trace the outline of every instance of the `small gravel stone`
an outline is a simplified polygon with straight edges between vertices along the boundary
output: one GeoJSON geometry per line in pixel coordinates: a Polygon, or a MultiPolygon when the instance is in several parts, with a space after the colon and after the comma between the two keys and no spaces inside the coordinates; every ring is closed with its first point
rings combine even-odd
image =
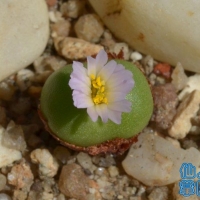
{"type": "Polygon", "coordinates": [[[111,154],[106,154],[105,157],[101,156],[95,156],[92,158],[92,162],[98,166],[101,167],[108,167],[112,165],[116,165],[116,164],[115,160],[111,154]]]}
{"type": "Polygon", "coordinates": [[[80,152],[77,156],[77,160],[78,162],[83,168],[92,172],[94,171],[96,167],[93,165],[91,157],[87,154],[83,152],[80,152]]]}
{"type": "Polygon", "coordinates": [[[129,60],[130,54],[129,48],[127,44],[125,43],[115,43],[114,45],[110,50],[111,52],[116,54],[117,56],[120,52],[121,50],[123,53],[123,57],[125,60],[129,60]]]}
{"type": "Polygon", "coordinates": [[[11,84],[9,82],[3,81],[1,82],[0,83],[0,99],[8,101],[11,100],[15,92],[15,87],[11,84]]]}
{"type": "Polygon", "coordinates": [[[111,177],[115,177],[119,175],[119,172],[117,167],[115,166],[110,166],[108,169],[108,171],[111,177]]]}
{"type": "Polygon", "coordinates": [[[108,29],[106,29],[103,34],[103,36],[100,42],[102,46],[103,45],[104,47],[108,47],[106,48],[111,49],[115,44],[116,43],[113,37],[112,36],[112,35],[108,29]]]}
{"type": "Polygon", "coordinates": [[[38,86],[30,86],[28,89],[28,94],[33,97],[37,98],[41,98],[40,97],[42,89],[42,87],[38,86]]]}
{"type": "Polygon", "coordinates": [[[85,1],[83,0],[70,0],[67,2],[62,4],[61,8],[61,12],[63,16],[72,18],[76,18],[82,14],[84,10],[85,6],[85,1]]]}
{"type": "Polygon", "coordinates": [[[13,200],[26,200],[27,198],[27,192],[26,192],[22,190],[14,190],[13,196],[13,200]]]}
{"type": "Polygon", "coordinates": [[[0,174],[0,191],[1,191],[5,188],[7,180],[5,176],[2,174],[0,174]]]}
{"type": "Polygon", "coordinates": [[[35,200],[42,199],[41,196],[42,195],[38,192],[34,191],[31,190],[28,195],[28,196],[27,200],[35,200]]]}
{"type": "Polygon", "coordinates": [[[48,177],[52,177],[56,175],[58,170],[59,165],[58,164],[54,157],[53,157],[47,149],[37,149],[33,151],[32,151],[30,155],[31,159],[33,163],[39,164],[39,171],[41,175],[48,177]]]}
{"type": "Polygon", "coordinates": [[[97,167],[99,168],[96,168],[95,172],[94,170],[95,175],[102,176],[104,176],[102,175],[108,176],[108,173],[106,169],[102,167],[97,167]]]}
{"type": "Polygon", "coordinates": [[[178,99],[175,88],[172,84],[165,84],[163,85],[153,86],[152,88],[152,92],[154,99],[154,111],[151,120],[156,122],[157,126],[163,129],[165,129],[169,128],[172,124],[172,120],[174,116],[176,113],[176,108],[178,101],[178,99]]]}
{"type": "Polygon", "coordinates": [[[0,200],[12,200],[11,197],[4,193],[0,193],[0,200]]]}
{"type": "Polygon", "coordinates": [[[57,200],[66,200],[64,195],[63,195],[61,192],[57,198],[57,200]]]}
{"type": "Polygon", "coordinates": [[[182,146],[184,149],[188,149],[192,147],[193,147],[197,149],[198,149],[198,147],[197,143],[193,140],[187,139],[185,138],[182,142],[182,146]]]}
{"type": "Polygon", "coordinates": [[[153,70],[154,64],[154,59],[149,55],[145,56],[142,60],[142,64],[144,65],[145,73],[146,75],[150,75],[153,70]]]}
{"type": "Polygon", "coordinates": [[[24,134],[21,126],[19,125],[17,125],[12,121],[11,120],[7,127],[2,137],[2,145],[8,148],[16,150],[23,152],[25,151],[26,147],[26,143],[24,138],[24,134]]]}
{"type": "Polygon", "coordinates": [[[100,191],[103,192],[103,190],[107,187],[112,186],[112,185],[111,181],[110,183],[107,176],[102,176],[100,177],[98,178],[100,179],[97,179],[98,186],[100,187],[100,191]]]}
{"type": "Polygon", "coordinates": [[[180,91],[181,90],[186,86],[188,79],[181,64],[182,63],[178,63],[173,71],[172,76],[171,74],[172,82],[172,83],[175,87],[177,91],[180,91]]]}
{"type": "Polygon", "coordinates": [[[199,86],[200,84],[200,74],[196,74],[194,75],[189,77],[185,88],[180,92],[179,96],[178,96],[180,100],[182,100],[188,96],[188,93],[189,95],[192,91],[196,90],[200,90],[199,86]]]}
{"type": "MultiPolygon", "coordinates": [[[[49,16],[50,22],[55,23],[59,21],[63,21],[64,19],[61,13],[62,12],[60,12],[57,10],[50,10],[49,12],[49,16]]],[[[51,40],[47,41],[50,42],[50,41],[51,40]]]]}
{"type": "Polygon", "coordinates": [[[198,110],[199,110],[200,98],[200,91],[199,91],[196,90],[191,93],[188,96],[179,106],[177,110],[177,112],[174,118],[173,123],[168,132],[170,136],[175,138],[177,139],[181,139],[185,137],[189,132],[192,126],[191,121],[192,118],[196,115],[198,110]]]}
{"type": "Polygon", "coordinates": [[[199,135],[200,133],[200,127],[198,126],[192,126],[190,130],[189,134],[195,135],[199,135]]]}
{"type": "MultiPolygon", "coordinates": [[[[60,58],[61,57],[51,56],[43,56],[39,57],[36,61],[35,59],[34,66],[34,67],[37,73],[39,73],[44,76],[46,72],[53,71],[51,70],[55,71],[61,68],[62,67],[63,67],[68,63],[65,60],[60,58]]],[[[38,82],[36,79],[35,82],[38,82]]]]}
{"type": "Polygon", "coordinates": [[[10,107],[10,110],[18,115],[24,115],[29,113],[31,109],[31,105],[30,98],[20,97],[19,97],[17,101],[13,102],[12,103],[10,107]]]}
{"type": "Polygon", "coordinates": [[[23,69],[21,70],[17,73],[16,80],[16,82],[18,86],[21,91],[25,91],[31,84],[31,82],[35,74],[33,73],[34,72],[28,69],[23,69]]]}
{"type": "Polygon", "coordinates": [[[169,193],[169,189],[165,186],[163,187],[158,187],[153,189],[153,190],[148,197],[149,200],[156,200],[154,199],[159,200],[167,200],[169,199],[168,195],[169,193]]]}
{"type": "Polygon", "coordinates": [[[69,150],[65,147],[61,146],[57,146],[54,150],[53,154],[57,160],[61,162],[62,164],[66,164],[69,159],[70,155],[70,154],[69,150]]]}
{"type": "Polygon", "coordinates": [[[29,191],[30,188],[33,182],[34,177],[33,176],[32,172],[29,165],[23,161],[21,163],[13,166],[10,173],[8,173],[8,176],[7,176],[9,184],[10,184],[16,187],[16,189],[20,189],[23,188],[23,191],[29,191]]]}
{"type": "Polygon", "coordinates": [[[74,27],[75,29],[76,35],[77,33],[78,38],[80,38],[89,42],[94,43],[98,42],[104,31],[104,28],[102,23],[97,15],[93,14],[86,14],[88,15],[84,15],[79,18],[74,27]]]}
{"type": "Polygon", "coordinates": [[[134,197],[130,197],[130,199],[128,200],[142,200],[142,198],[140,196],[136,197],[138,196],[134,197]]]}
{"type": "Polygon", "coordinates": [[[65,57],[65,58],[74,60],[79,59],[84,59],[88,56],[95,55],[103,48],[102,46],[93,44],[81,39],[69,37],[65,37],[67,38],[56,38],[54,39],[54,43],[55,47],[59,54],[65,57]]]}
{"type": "Polygon", "coordinates": [[[158,77],[162,77],[164,79],[170,79],[171,77],[171,66],[167,63],[165,63],[159,62],[154,65],[153,73],[155,73],[158,77]]]}
{"type": "Polygon", "coordinates": [[[70,22],[67,20],[61,20],[63,21],[59,21],[56,23],[51,25],[52,32],[51,35],[53,37],[67,37],[69,34],[71,26],[70,22]]]}
{"type": "Polygon", "coordinates": [[[60,176],[58,186],[59,184],[59,188],[63,194],[64,194],[68,197],[75,198],[82,200],[87,200],[87,196],[86,196],[89,190],[90,184],[90,180],[83,172],[80,166],[74,163],[73,163],[71,164],[70,164],[63,166],[60,176]]]}
{"type": "Polygon", "coordinates": [[[133,62],[138,61],[142,59],[142,54],[138,53],[140,52],[135,51],[131,53],[130,58],[133,62]]]}
{"type": "Polygon", "coordinates": [[[6,166],[13,163],[15,161],[20,160],[22,156],[20,151],[8,148],[2,145],[2,137],[5,131],[5,129],[4,128],[0,126],[0,168],[4,166],[6,166]]]}

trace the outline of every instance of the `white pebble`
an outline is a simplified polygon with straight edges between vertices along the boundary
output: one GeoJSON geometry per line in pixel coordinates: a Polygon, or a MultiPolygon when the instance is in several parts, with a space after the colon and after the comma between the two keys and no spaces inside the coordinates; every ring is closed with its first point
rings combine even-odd
{"type": "Polygon", "coordinates": [[[100,39],[100,38],[104,31],[104,28],[102,23],[97,15],[93,14],[86,14],[88,15],[84,15],[79,18],[74,27],[76,33],[78,37],[79,38],[83,39],[89,42],[94,43],[98,42],[100,39]]]}
{"type": "Polygon", "coordinates": [[[196,74],[192,76],[191,76],[186,80],[188,80],[186,86],[180,93],[178,97],[181,101],[182,100],[189,94],[193,91],[196,90],[200,90],[200,86],[199,88],[200,82],[200,74],[196,74]]]}
{"type": "Polygon", "coordinates": [[[118,195],[117,198],[119,199],[123,199],[123,196],[122,195],[118,195]]]}
{"type": "Polygon", "coordinates": [[[4,166],[6,166],[13,163],[15,161],[20,160],[22,156],[20,152],[20,151],[8,148],[2,145],[2,137],[5,131],[5,129],[4,128],[0,126],[0,168],[4,166]]]}
{"type": "Polygon", "coordinates": [[[31,79],[33,79],[34,75],[33,71],[32,71],[28,69],[24,69],[20,70],[17,74],[16,78],[16,82],[20,90],[23,91],[27,89],[31,84],[31,79]]]}
{"type": "Polygon", "coordinates": [[[125,60],[129,60],[130,54],[129,48],[127,44],[125,43],[115,43],[115,44],[111,50],[111,52],[112,52],[118,55],[120,52],[121,50],[123,52],[123,56],[125,60]]]}
{"type": "Polygon", "coordinates": [[[0,48],[0,81],[21,69],[28,66],[30,64],[43,52],[49,38],[49,23],[47,7],[45,0],[21,0],[20,2],[13,0],[7,1],[0,1],[0,10],[1,26],[0,33],[1,37],[0,48]]]}
{"type": "Polygon", "coordinates": [[[142,59],[142,54],[138,53],[140,52],[134,51],[136,52],[132,52],[130,56],[130,59],[134,61],[137,61],[142,59]]]}
{"type": "Polygon", "coordinates": [[[188,97],[184,99],[185,100],[181,102],[177,110],[176,114],[174,118],[173,123],[168,132],[170,136],[171,136],[177,139],[183,139],[189,132],[192,126],[191,121],[191,120],[197,113],[199,109],[200,99],[200,91],[196,90],[194,91],[188,95],[188,97]]]}
{"type": "Polygon", "coordinates": [[[77,155],[77,160],[80,165],[85,169],[87,169],[91,171],[92,172],[94,171],[95,167],[92,162],[92,159],[91,158],[88,154],[81,152],[77,155]]]}
{"type": "Polygon", "coordinates": [[[111,177],[115,177],[119,175],[119,172],[117,167],[115,166],[110,166],[108,169],[108,171],[111,177]]]}
{"type": "Polygon", "coordinates": [[[16,150],[23,152],[24,152],[27,146],[26,147],[26,142],[24,138],[24,134],[21,126],[14,123],[14,121],[10,121],[2,137],[2,145],[5,147],[16,150]]]}
{"type": "Polygon", "coordinates": [[[7,181],[5,176],[2,174],[0,174],[0,191],[4,189],[6,185],[6,181],[7,181]]]}
{"type": "Polygon", "coordinates": [[[59,167],[58,163],[50,153],[47,149],[37,149],[33,151],[32,151],[30,156],[33,163],[39,164],[39,170],[41,174],[48,177],[52,177],[56,175],[59,167]]]}
{"type": "Polygon", "coordinates": [[[185,1],[165,0],[121,0],[89,0],[94,9],[99,15],[105,23],[108,28],[114,33],[116,37],[121,39],[122,41],[126,41],[132,48],[136,49],[145,54],[149,54],[158,60],[163,62],[167,62],[172,65],[176,65],[177,62],[181,62],[184,66],[184,68],[195,72],[200,72],[200,42],[199,38],[200,28],[199,23],[200,25],[200,1],[196,0],[191,1],[183,0],[185,1]]]}
{"type": "Polygon", "coordinates": [[[4,193],[0,193],[0,200],[12,200],[8,195],[4,193]]]}
{"type": "Polygon", "coordinates": [[[181,164],[185,162],[189,162],[193,164],[199,171],[200,161],[200,155],[199,151],[195,148],[191,148],[186,150],[180,148],[176,148],[172,143],[157,135],[152,134],[148,133],[141,133],[138,137],[138,143],[133,144],[126,158],[122,163],[123,167],[127,173],[136,179],[149,186],[161,186],[173,183],[180,180],[180,175],[179,171],[181,164]]]}

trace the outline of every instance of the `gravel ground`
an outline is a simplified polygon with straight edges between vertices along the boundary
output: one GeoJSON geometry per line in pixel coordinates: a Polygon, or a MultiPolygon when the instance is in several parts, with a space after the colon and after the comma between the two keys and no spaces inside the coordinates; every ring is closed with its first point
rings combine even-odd
{"type": "MultiPolygon", "coordinates": [[[[111,154],[92,156],[82,152],[76,152],[62,146],[46,131],[37,113],[42,87],[49,75],[56,70],[75,60],[85,60],[87,55],[95,55],[102,47],[108,52],[117,54],[122,50],[125,59],[142,68],[151,83],[155,102],[154,112],[148,127],[143,131],[157,134],[165,138],[178,148],[187,149],[191,147],[199,149],[200,112],[199,107],[198,94],[190,95],[190,101],[181,106],[188,92],[196,89],[196,84],[200,82],[199,76],[184,71],[180,63],[174,68],[167,64],[158,62],[148,55],[143,55],[131,48],[125,43],[116,39],[104,25],[88,4],[84,1],[72,0],[65,1],[47,0],[49,11],[51,33],[48,44],[43,54],[30,66],[0,83],[0,196],[0,200],[39,200],[79,200],[93,200],[97,199],[112,200],[122,199],[127,200],[153,200],[184,199],[178,192],[177,182],[169,185],[155,186],[147,186],[127,174],[121,164],[128,153],[119,156],[111,154]],[[189,124],[181,127],[175,124],[189,124]]],[[[199,199],[195,196],[186,199],[199,199]]]]}

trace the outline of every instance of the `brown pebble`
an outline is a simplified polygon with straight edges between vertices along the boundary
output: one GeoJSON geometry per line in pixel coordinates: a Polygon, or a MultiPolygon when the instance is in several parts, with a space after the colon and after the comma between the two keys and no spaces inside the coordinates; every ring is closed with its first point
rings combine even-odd
{"type": "Polygon", "coordinates": [[[56,5],[57,1],[58,0],[46,0],[47,5],[50,7],[52,7],[56,5]]]}
{"type": "Polygon", "coordinates": [[[176,106],[178,102],[178,100],[175,88],[172,84],[165,84],[163,85],[153,86],[152,91],[154,99],[154,112],[152,116],[152,121],[155,121],[159,128],[166,129],[170,127],[172,123],[172,120],[176,112],[176,106]]]}
{"type": "Polygon", "coordinates": [[[23,161],[21,163],[13,166],[10,173],[8,175],[8,180],[9,184],[13,185],[18,189],[19,189],[23,188],[24,192],[26,187],[28,191],[31,185],[32,185],[33,181],[34,178],[31,170],[29,165],[23,161]]]}
{"type": "Polygon", "coordinates": [[[93,44],[81,39],[69,37],[65,37],[67,38],[56,38],[54,39],[54,43],[55,47],[59,54],[60,54],[66,58],[69,59],[73,60],[80,59],[84,59],[88,56],[96,55],[103,47],[102,46],[93,44]]]}
{"type": "Polygon", "coordinates": [[[69,34],[71,25],[69,21],[65,20],[61,20],[63,21],[59,21],[56,23],[51,25],[52,35],[52,37],[67,37],[69,34]]]}
{"type": "Polygon", "coordinates": [[[42,87],[38,86],[30,86],[28,90],[29,95],[36,98],[39,98],[41,93],[42,87]]]}
{"type": "Polygon", "coordinates": [[[89,190],[89,187],[91,187],[91,182],[89,178],[85,175],[81,167],[78,165],[74,163],[73,163],[71,164],[70,164],[63,166],[60,176],[58,185],[61,192],[67,196],[68,197],[77,199],[82,200],[87,200],[87,194],[89,190]]]}
{"type": "Polygon", "coordinates": [[[102,34],[103,34],[104,30],[103,24],[102,23],[97,15],[93,14],[88,14],[80,17],[76,23],[74,28],[76,33],[79,39],[80,38],[90,42],[95,43],[99,41],[102,34]]]}

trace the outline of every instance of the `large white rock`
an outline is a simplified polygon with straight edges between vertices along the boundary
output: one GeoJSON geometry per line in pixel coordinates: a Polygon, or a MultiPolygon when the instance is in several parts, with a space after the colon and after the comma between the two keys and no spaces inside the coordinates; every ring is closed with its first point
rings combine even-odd
{"type": "Polygon", "coordinates": [[[123,167],[128,174],[137,179],[146,185],[151,186],[161,186],[170,184],[176,182],[181,179],[179,170],[183,163],[192,163],[196,168],[199,173],[200,159],[200,152],[196,149],[192,147],[192,148],[185,150],[184,149],[175,147],[172,143],[159,136],[155,135],[151,133],[143,133],[138,136],[138,142],[132,145],[131,149],[129,151],[128,155],[122,163],[123,167]]]}
{"type": "Polygon", "coordinates": [[[111,31],[119,38],[127,42],[131,46],[137,50],[150,55],[159,60],[170,63],[174,66],[177,62],[181,62],[184,68],[196,72],[200,72],[200,25],[200,1],[194,0],[142,0],[144,1],[138,0],[89,0],[91,4],[111,31]]]}
{"type": "Polygon", "coordinates": [[[47,43],[48,38],[49,34],[49,27],[48,12],[45,0],[1,0],[0,3],[0,81],[19,70],[27,66],[35,60],[43,51],[47,43]]]}

